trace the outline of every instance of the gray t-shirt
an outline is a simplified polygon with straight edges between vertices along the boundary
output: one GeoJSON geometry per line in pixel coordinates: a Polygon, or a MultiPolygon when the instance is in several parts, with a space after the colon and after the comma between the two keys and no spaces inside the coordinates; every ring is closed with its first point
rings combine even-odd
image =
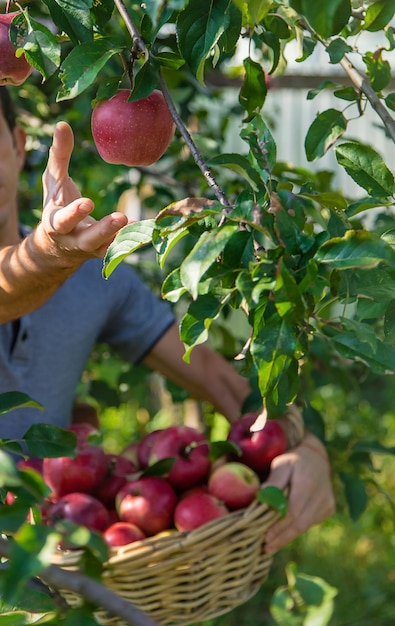
{"type": "Polygon", "coordinates": [[[44,406],[45,411],[33,408],[21,408],[0,416],[0,438],[21,438],[32,423],[49,423],[63,427],[69,424],[74,395],[88,358],[95,344],[103,342],[115,349],[121,357],[132,363],[138,363],[154,345],[175,320],[170,306],[155,296],[128,265],[120,264],[107,281],[101,277],[102,261],[94,258],[81,266],[42,307],[21,318],[18,332],[15,339],[13,322],[0,325],[0,392],[19,391],[26,393],[44,406]]]}

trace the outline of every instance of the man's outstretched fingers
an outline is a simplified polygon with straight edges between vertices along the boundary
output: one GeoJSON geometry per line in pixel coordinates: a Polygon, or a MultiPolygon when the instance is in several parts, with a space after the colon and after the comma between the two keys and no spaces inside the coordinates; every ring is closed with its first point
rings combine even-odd
{"type": "Polygon", "coordinates": [[[45,226],[47,231],[50,236],[59,235],[65,235],[73,231],[79,223],[85,220],[88,225],[96,220],[88,217],[94,208],[94,204],[92,200],[88,198],[79,198],[68,205],[64,207],[60,207],[48,205],[46,209],[43,213],[42,221],[45,226]]]}
{"type": "Polygon", "coordinates": [[[49,151],[49,155],[47,167],[46,169],[48,173],[58,179],[68,173],[68,169],[74,145],[74,137],[73,132],[68,123],[62,121],[57,123],[55,127],[52,146],[49,151]]]}

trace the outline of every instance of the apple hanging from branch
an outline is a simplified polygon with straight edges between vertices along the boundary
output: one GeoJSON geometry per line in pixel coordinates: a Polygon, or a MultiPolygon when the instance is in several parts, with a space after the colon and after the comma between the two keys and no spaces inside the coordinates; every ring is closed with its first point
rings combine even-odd
{"type": "Polygon", "coordinates": [[[175,127],[171,114],[161,91],[157,90],[152,91],[150,95],[137,101],[130,101],[131,89],[120,89],[113,97],[96,105],[92,112],[91,125],[92,134],[97,150],[104,161],[113,164],[123,164],[129,166],[147,166],[156,162],[166,151],[174,135],[175,127]]]}
{"type": "Polygon", "coordinates": [[[14,17],[21,12],[20,11],[0,14],[0,85],[12,85],[17,86],[22,84],[32,72],[33,68],[26,59],[24,54],[17,56],[15,48],[10,39],[10,33],[11,23],[14,17]]]}

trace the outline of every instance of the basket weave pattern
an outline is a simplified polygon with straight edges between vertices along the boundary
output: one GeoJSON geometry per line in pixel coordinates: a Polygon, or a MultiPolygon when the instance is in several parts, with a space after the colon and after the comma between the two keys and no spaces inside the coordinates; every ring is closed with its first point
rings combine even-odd
{"type": "MultiPolygon", "coordinates": [[[[156,538],[150,538],[116,550],[106,564],[103,580],[106,586],[147,613],[160,624],[182,626],[208,619],[228,612],[254,595],[268,576],[273,558],[263,552],[264,536],[267,529],[278,517],[278,513],[263,504],[255,502],[246,509],[234,512],[188,533],[176,533],[156,538]]],[[[67,569],[78,569],[79,550],[54,554],[53,563],[67,569]]],[[[95,617],[105,626],[123,626],[124,622],[119,618],[113,618],[99,610],[95,617]]],[[[71,605],[79,604],[80,598],[65,590],[62,594],[71,605]]]]}

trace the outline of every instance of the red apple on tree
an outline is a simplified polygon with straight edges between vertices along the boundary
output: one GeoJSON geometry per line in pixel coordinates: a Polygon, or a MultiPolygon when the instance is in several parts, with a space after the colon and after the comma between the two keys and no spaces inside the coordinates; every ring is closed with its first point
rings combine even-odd
{"type": "Polygon", "coordinates": [[[219,500],[213,495],[209,493],[193,493],[180,500],[177,505],[174,512],[174,523],[177,529],[182,532],[195,529],[213,520],[227,515],[229,512],[224,503],[219,500]]]}
{"type": "Polygon", "coordinates": [[[113,97],[106,101],[99,102],[95,107],[92,114],[91,123],[92,134],[97,150],[104,161],[114,164],[123,164],[129,166],[146,166],[156,162],[166,151],[173,137],[175,128],[173,120],[161,90],[153,90],[150,95],[137,101],[129,101],[131,89],[120,89],[113,97]]]}
{"type": "Polygon", "coordinates": [[[11,23],[14,17],[21,12],[18,11],[0,14],[0,85],[12,85],[17,86],[22,84],[32,72],[33,68],[27,61],[23,52],[20,57],[16,55],[16,50],[10,39],[10,33],[11,23]]]}
{"type": "Polygon", "coordinates": [[[286,435],[282,427],[278,421],[274,420],[267,420],[263,428],[254,432],[251,429],[258,415],[257,413],[249,413],[244,415],[241,419],[231,425],[227,439],[237,445],[241,452],[241,456],[236,459],[252,468],[258,474],[260,478],[265,478],[270,470],[270,465],[273,459],[277,456],[284,453],[287,449],[288,444],[286,435]]]}
{"type": "Polygon", "coordinates": [[[151,449],[149,460],[150,466],[164,459],[175,459],[173,464],[166,477],[178,490],[184,490],[203,482],[207,479],[211,466],[211,462],[209,456],[209,447],[205,437],[202,433],[191,427],[184,425],[175,425],[162,430],[155,439],[151,449]]]}
{"type": "Polygon", "coordinates": [[[208,488],[209,492],[220,500],[227,506],[229,510],[237,510],[248,506],[254,499],[260,487],[260,481],[256,472],[252,469],[243,463],[230,461],[218,467],[211,473],[208,483],[208,488]]]}
{"type": "Polygon", "coordinates": [[[65,495],[52,505],[49,511],[49,522],[54,525],[57,521],[64,520],[68,520],[76,524],[84,526],[91,530],[102,532],[108,527],[109,521],[109,515],[107,510],[104,505],[90,494],[76,492],[65,495]]]}
{"type": "Polygon", "coordinates": [[[117,547],[125,545],[145,539],[146,537],[145,533],[136,525],[129,522],[120,521],[112,524],[104,531],[103,538],[110,547],[117,547]]]}
{"type": "Polygon", "coordinates": [[[78,451],[76,457],[63,457],[45,458],[43,462],[43,479],[56,495],[60,497],[72,492],[92,493],[104,479],[107,473],[108,465],[108,461],[105,453],[101,446],[87,445],[78,451]]]}
{"type": "Polygon", "coordinates": [[[173,514],[177,501],[177,496],[172,486],[165,478],[152,476],[146,476],[126,483],[117,494],[116,501],[116,509],[121,520],[130,522],[136,524],[148,536],[154,535],[173,526],[173,514]]]}

